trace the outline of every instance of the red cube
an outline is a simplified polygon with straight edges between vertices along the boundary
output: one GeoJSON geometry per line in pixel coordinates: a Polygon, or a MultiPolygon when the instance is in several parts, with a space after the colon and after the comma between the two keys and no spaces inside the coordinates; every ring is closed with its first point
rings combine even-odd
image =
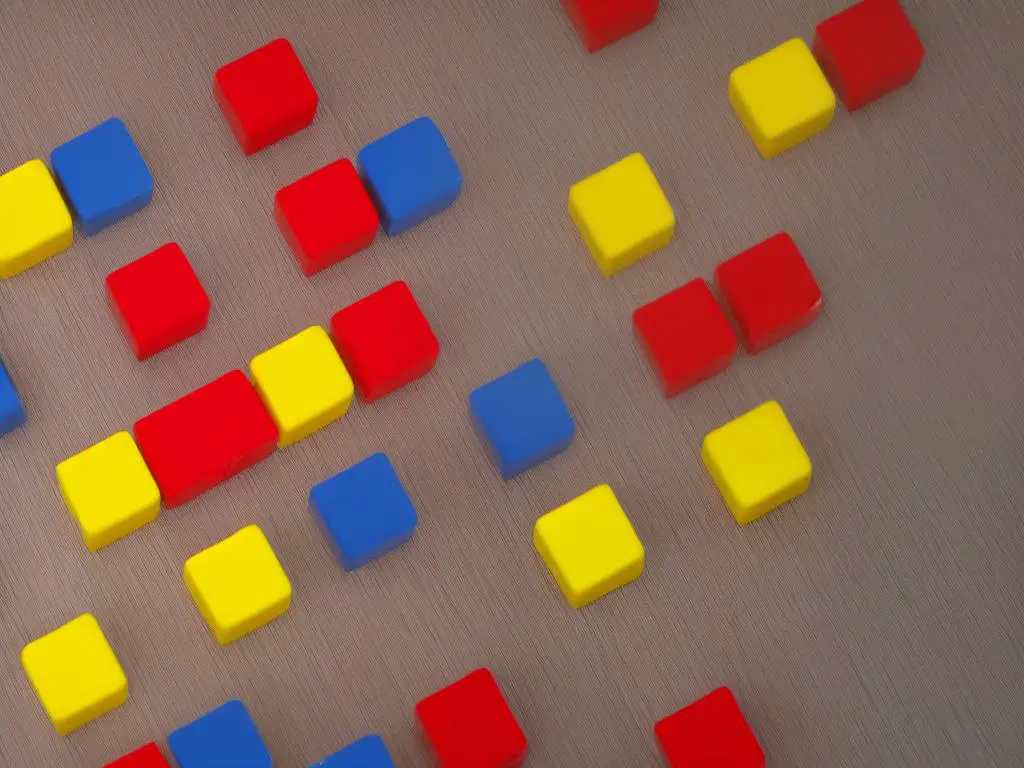
{"type": "Polygon", "coordinates": [[[864,0],[818,24],[813,41],[813,50],[826,75],[848,110],[854,111],[909,83],[919,70],[925,52],[922,44],[898,0],[864,0]]]}
{"type": "Polygon", "coordinates": [[[753,732],[747,723],[731,691],[724,686],[656,723],[654,729],[656,737],[670,768],[765,768],[765,756],[753,732]]]}
{"type": "Polygon", "coordinates": [[[703,279],[696,279],[635,310],[633,314],[634,330],[666,396],[671,397],[724,370],[730,363],[738,347],[738,342],[726,316],[711,290],[703,279]]]}
{"type": "Polygon", "coordinates": [[[136,359],[143,360],[199,332],[206,327],[211,306],[208,296],[178,243],[169,243],[109,274],[106,279],[108,303],[136,359]]]}
{"type": "Polygon", "coordinates": [[[128,754],[108,764],[103,768],[171,768],[156,744],[151,742],[128,754]]]}
{"type": "Polygon", "coordinates": [[[811,324],[818,315],[822,304],[822,294],[815,279],[791,237],[785,233],[780,233],[720,264],[715,271],[716,282],[735,320],[745,347],[751,354],[755,354],[811,324]]]}
{"type": "Polygon", "coordinates": [[[416,714],[425,735],[436,755],[441,768],[516,768],[523,764],[527,750],[526,738],[503,696],[494,677],[488,669],[482,668],[420,701],[416,706],[416,714]]]}
{"type": "Polygon", "coordinates": [[[653,22],[659,8],[659,0],[561,0],[564,9],[588,52],[593,52],[642,28],[653,22]]]}
{"type": "Polygon", "coordinates": [[[369,246],[374,239],[379,227],[378,213],[353,164],[347,159],[341,159],[312,173],[279,190],[275,197],[275,217],[303,272],[309,276],[369,246]]]}
{"type": "Polygon", "coordinates": [[[306,127],[313,121],[318,105],[318,95],[294,49],[288,40],[279,38],[218,69],[214,77],[214,97],[243,152],[250,155],[306,127]]]}
{"type": "Polygon", "coordinates": [[[334,341],[362,399],[371,402],[405,385],[430,371],[434,366],[440,351],[439,343],[407,284],[402,281],[397,281],[337,312],[331,322],[334,341]]]}

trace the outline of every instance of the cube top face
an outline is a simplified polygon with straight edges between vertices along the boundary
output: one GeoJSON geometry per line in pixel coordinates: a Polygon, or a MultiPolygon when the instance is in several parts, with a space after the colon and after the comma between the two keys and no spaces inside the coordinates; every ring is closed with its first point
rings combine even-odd
{"type": "Polygon", "coordinates": [[[664,394],[670,397],[723,370],[733,358],[738,346],[737,338],[715,297],[703,279],[696,279],[637,309],[633,316],[634,328],[656,373],[664,394]]]}
{"type": "Polygon", "coordinates": [[[651,23],[655,19],[659,4],[658,0],[562,0],[563,7],[574,26],[586,50],[591,53],[636,31],[651,23]]]}
{"type": "Polygon", "coordinates": [[[179,768],[272,768],[272,758],[251,716],[243,703],[236,700],[232,700],[169,734],[168,743],[179,768]]]}
{"type": "Polygon", "coordinates": [[[310,768],[396,768],[383,739],[378,735],[372,734],[353,742],[338,752],[310,768]]]}
{"type": "Polygon", "coordinates": [[[215,73],[214,84],[215,98],[243,152],[250,155],[308,126],[314,118],[318,107],[318,95],[293,47],[287,39],[279,38],[223,66],[215,73]]]}
{"type": "Polygon", "coordinates": [[[608,277],[669,242],[675,231],[675,215],[650,166],[641,154],[634,153],[599,172],[573,185],[569,194],[569,211],[592,255],[603,273],[608,277]]]}
{"type": "Polygon", "coordinates": [[[379,212],[382,225],[388,235],[395,235],[440,212],[455,202],[462,188],[462,174],[443,135],[432,119],[420,117],[365,146],[358,152],[358,164],[370,194],[379,212]]]}
{"type": "Polygon", "coordinates": [[[151,742],[108,764],[103,768],[170,768],[156,744],[151,742]]]}
{"type": "Polygon", "coordinates": [[[128,692],[126,676],[94,616],[83,614],[53,631],[26,645],[21,653],[21,662],[31,684],[59,734],[64,735],[125,702],[128,692]]]}
{"type": "Polygon", "coordinates": [[[114,117],[85,132],[53,150],[51,154],[51,165],[83,232],[90,236],[146,206],[153,195],[153,177],[127,128],[120,118],[114,117]]]}
{"type": "Polygon", "coordinates": [[[806,490],[810,482],[812,471],[811,462],[778,402],[769,401],[709,433],[703,442],[702,455],[706,465],[734,516],[739,524],[747,524],[806,490]]]}
{"type": "Polygon", "coordinates": [[[71,246],[73,236],[71,215],[55,182],[42,161],[34,159],[0,176],[0,278],[9,278],[71,246]]]}
{"type": "Polygon", "coordinates": [[[644,549],[629,520],[609,485],[600,485],[538,519],[534,529],[534,544],[555,578],[571,606],[575,608],[581,607],[638,577],[643,569],[644,549]]]}
{"type": "Polygon", "coordinates": [[[228,644],[288,610],[292,591],[290,581],[262,531],[256,525],[250,525],[188,559],[184,567],[184,579],[197,605],[221,644],[228,644]]]}
{"type": "Polygon", "coordinates": [[[157,517],[160,504],[159,489],[130,433],[122,431],[61,462],[56,469],[58,482],[70,513],[79,524],[85,542],[90,551],[95,551],[157,517]]]}
{"type": "Polygon", "coordinates": [[[177,243],[168,243],[148,254],[110,273],[106,279],[108,299],[135,357],[142,360],[196,333],[206,326],[211,306],[209,298],[184,253],[177,243]]]}
{"type": "Polygon", "coordinates": [[[822,304],[822,293],[796,244],[788,234],[780,233],[720,264],[715,270],[715,280],[737,324],[745,346],[751,354],[756,354],[810,324],[819,314],[822,304]]]}
{"type": "Polygon", "coordinates": [[[728,688],[721,687],[655,724],[655,735],[670,768],[726,766],[730,768],[765,768],[765,756],[753,732],[744,717],[732,693],[728,688]]]}
{"type": "Polygon", "coordinates": [[[469,396],[469,411],[478,432],[488,445],[502,475],[507,480],[568,448],[575,433],[574,420],[545,364],[539,359],[533,359],[471,392],[469,396]]]}
{"type": "Polygon", "coordinates": [[[416,706],[416,714],[422,728],[438,759],[439,764],[447,768],[516,768],[522,764],[527,752],[527,741],[514,715],[508,706],[495,679],[489,670],[482,668],[420,701],[416,706]]]}
{"type": "Polygon", "coordinates": [[[4,364],[0,360],[0,437],[24,424],[26,420],[26,413],[17,392],[4,364]]]}
{"type": "Polygon", "coordinates": [[[300,440],[343,415],[347,410],[354,393],[354,385],[328,334],[322,327],[313,326],[253,358],[250,367],[255,385],[278,427],[280,434],[278,445],[283,448],[300,440]]]}
{"type": "Polygon", "coordinates": [[[294,182],[278,191],[275,198],[277,220],[304,274],[310,276],[335,263],[367,247],[373,240],[379,227],[378,214],[351,161],[342,158],[294,182]]]}
{"type": "Polygon", "coordinates": [[[354,380],[361,398],[370,403],[432,370],[440,351],[438,340],[407,284],[402,281],[397,281],[337,312],[331,322],[334,341],[354,380]]]}

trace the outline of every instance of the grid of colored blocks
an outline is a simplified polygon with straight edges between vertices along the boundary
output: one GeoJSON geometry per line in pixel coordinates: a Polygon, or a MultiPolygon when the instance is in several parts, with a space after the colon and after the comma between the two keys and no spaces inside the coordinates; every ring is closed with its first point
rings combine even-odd
{"type": "Polygon", "coordinates": [[[769,401],[740,416],[708,434],[703,442],[702,459],[737,522],[747,524],[806,491],[811,483],[812,463],[778,402],[769,401]]]}
{"type": "Polygon", "coordinates": [[[411,538],[417,523],[416,510],[386,454],[377,453],[313,487],[310,493],[311,507],[344,570],[351,571],[395,548],[411,538]]]}
{"type": "Polygon", "coordinates": [[[4,363],[0,360],[0,437],[25,424],[26,420],[26,413],[17,391],[4,363]]]}
{"type": "Polygon", "coordinates": [[[575,422],[556,384],[544,362],[535,358],[471,392],[468,399],[470,416],[477,431],[487,446],[503,478],[507,480],[565,450],[571,443],[575,433],[575,422]]]}
{"type": "Polygon", "coordinates": [[[407,284],[398,280],[336,313],[330,322],[334,341],[354,381],[360,396],[365,402],[372,402],[424,375],[433,368],[440,352],[438,340],[407,284]]]}
{"type": "Polygon", "coordinates": [[[312,326],[253,358],[250,365],[253,382],[279,430],[278,446],[282,448],[297,442],[341,417],[347,412],[354,393],[353,382],[326,331],[321,326],[312,326]]]}
{"type": "Polygon", "coordinates": [[[358,153],[359,170],[378,211],[383,228],[389,236],[396,235],[439,213],[454,203],[462,189],[462,174],[443,135],[433,120],[426,116],[417,118],[362,148],[358,153]]]}
{"type": "Polygon", "coordinates": [[[291,584],[266,537],[258,526],[250,525],[188,559],[183,568],[184,581],[199,610],[219,643],[226,645],[255,630],[286,612],[290,605],[292,590],[291,584]]]}
{"type": "Polygon", "coordinates": [[[492,673],[487,668],[481,668],[422,700],[416,706],[416,714],[427,741],[431,746],[441,768],[516,768],[524,763],[527,751],[527,740],[492,673]]]}
{"type": "Polygon", "coordinates": [[[114,117],[85,132],[53,150],[50,157],[53,170],[76,221],[84,234],[92,235],[149,205],[153,192],[153,179],[143,157],[121,118],[114,117]]]}
{"type": "Polygon", "coordinates": [[[104,768],[171,768],[156,744],[151,742],[105,765],[104,768]]]}
{"type": "Polygon", "coordinates": [[[586,50],[592,53],[607,45],[631,34],[653,22],[659,8],[659,0],[561,0],[563,8],[576,30],[586,50]]]}
{"type": "Polygon", "coordinates": [[[646,159],[638,152],[571,186],[568,199],[568,210],[592,256],[605,276],[610,276],[669,243],[675,232],[676,218],[671,206],[646,159]]]}
{"type": "Polygon", "coordinates": [[[136,359],[143,360],[198,333],[206,327],[211,307],[210,300],[191,265],[178,243],[168,243],[146,255],[110,273],[106,279],[108,303],[136,359]]]}
{"type": "Polygon", "coordinates": [[[318,95],[294,49],[288,40],[279,38],[221,67],[214,75],[214,97],[239,145],[246,155],[250,155],[308,126],[314,119],[318,105],[318,95]]]}
{"type": "Polygon", "coordinates": [[[271,755],[256,725],[244,704],[237,700],[231,700],[168,735],[168,743],[178,768],[272,768],[273,763],[271,755]]]}
{"type": "Polygon", "coordinates": [[[24,646],[21,655],[21,662],[28,679],[57,732],[63,736],[124,703],[128,695],[127,678],[94,615],[84,614],[24,646]]]}
{"type": "Polygon", "coordinates": [[[824,130],[831,123],[836,105],[836,97],[807,44],[799,39],[792,39],[732,71],[729,82],[729,100],[763,158],[771,158],[799,144],[824,130]]]}
{"type": "Polygon", "coordinates": [[[56,475],[64,500],[71,515],[79,525],[84,542],[90,551],[95,551],[130,533],[155,519],[160,510],[160,495],[158,487],[130,433],[121,431],[56,465],[56,475]]]}
{"type": "Polygon", "coordinates": [[[9,278],[70,247],[73,240],[72,217],[52,176],[42,161],[34,159],[0,176],[0,278],[9,278]]]}
{"type": "Polygon", "coordinates": [[[732,692],[727,688],[721,687],[655,724],[655,735],[669,768],[685,768],[721,766],[731,768],[765,768],[765,756],[752,730],[744,717],[732,692]]]}
{"type": "Polygon", "coordinates": [[[395,764],[383,740],[379,735],[371,734],[352,743],[333,755],[315,764],[309,768],[395,768],[395,764]]]}
{"type": "Polygon", "coordinates": [[[572,608],[582,607],[640,577],[644,563],[644,549],[633,527],[610,487],[604,483],[537,519],[534,529],[533,543],[572,608]]]}

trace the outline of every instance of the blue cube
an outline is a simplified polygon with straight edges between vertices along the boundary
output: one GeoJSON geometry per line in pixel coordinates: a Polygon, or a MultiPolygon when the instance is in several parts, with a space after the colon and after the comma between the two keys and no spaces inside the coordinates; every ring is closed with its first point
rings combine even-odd
{"type": "Polygon", "coordinates": [[[382,453],[377,453],[313,487],[310,493],[310,504],[345,571],[352,571],[410,539],[417,523],[416,511],[387,456],[382,453]]]}
{"type": "Polygon", "coordinates": [[[503,478],[507,480],[561,452],[569,446],[575,434],[574,420],[546,366],[540,359],[533,359],[471,392],[469,396],[469,411],[476,430],[487,444],[503,478]]]}
{"type": "Polygon", "coordinates": [[[26,414],[17,392],[1,360],[0,362],[0,436],[5,434],[24,424],[26,420],[26,414]]]}
{"type": "Polygon", "coordinates": [[[383,740],[379,735],[373,734],[364,737],[350,744],[335,754],[309,768],[396,768],[383,740]]]}
{"type": "Polygon", "coordinates": [[[122,120],[114,117],[58,147],[51,154],[51,163],[55,175],[70,208],[84,234],[91,235],[144,208],[151,201],[153,190],[153,178],[143,158],[122,120]]]}
{"type": "Polygon", "coordinates": [[[420,117],[371,143],[359,151],[357,159],[364,182],[378,210],[383,228],[389,236],[398,234],[447,208],[457,199],[462,185],[461,173],[439,128],[429,117],[420,117]]]}
{"type": "Polygon", "coordinates": [[[168,743],[179,768],[272,768],[272,758],[257,728],[244,704],[237,700],[231,700],[192,722],[170,733],[168,743]]]}

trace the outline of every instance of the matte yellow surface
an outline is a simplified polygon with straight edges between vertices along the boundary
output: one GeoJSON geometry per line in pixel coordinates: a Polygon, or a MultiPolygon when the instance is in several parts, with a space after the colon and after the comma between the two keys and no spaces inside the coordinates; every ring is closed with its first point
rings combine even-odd
{"type": "Polygon", "coordinates": [[[94,616],[86,613],[26,645],[21,652],[21,663],[32,686],[58,733],[64,735],[125,702],[128,695],[127,678],[94,616]]]}
{"type": "Polygon", "coordinates": [[[586,244],[602,272],[608,277],[671,242],[675,229],[675,215],[650,166],[641,154],[634,153],[603,170],[573,185],[569,192],[568,209],[586,244]]]}
{"type": "Polygon", "coordinates": [[[49,171],[42,161],[34,159],[0,176],[0,277],[9,278],[71,246],[73,240],[72,217],[49,171]]]}
{"type": "Polygon", "coordinates": [[[769,401],[706,435],[702,449],[703,460],[737,522],[745,525],[806,491],[810,483],[812,472],[811,462],[778,402],[769,401]]]}
{"type": "Polygon", "coordinates": [[[304,438],[344,415],[348,409],[354,393],[353,382],[327,333],[322,327],[314,325],[251,359],[250,368],[254,384],[279,428],[279,447],[283,448],[304,438]]]}
{"type": "Polygon", "coordinates": [[[836,96],[806,43],[800,39],[792,39],[732,71],[729,83],[729,99],[762,156],[771,158],[821,132],[831,123],[836,107],[836,96]]]}
{"type": "Polygon", "coordinates": [[[292,592],[290,581],[259,526],[250,525],[188,559],[184,566],[184,581],[196,604],[220,644],[225,645],[262,626],[288,610],[292,592]]]}
{"type": "Polygon", "coordinates": [[[602,484],[536,520],[533,538],[534,546],[551,572],[570,605],[579,608],[639,577],[644,566],[644,548],[609,485],[602,484]]]}
{"type": "Polygon", "coordinates": [[[155,519],[160,509],[160,492],[130,432],[121,431],[62,462],[56,466],[56,476],[68,510],[79,525],[84,542],[90,551],[96,551],[155,519]]]}

